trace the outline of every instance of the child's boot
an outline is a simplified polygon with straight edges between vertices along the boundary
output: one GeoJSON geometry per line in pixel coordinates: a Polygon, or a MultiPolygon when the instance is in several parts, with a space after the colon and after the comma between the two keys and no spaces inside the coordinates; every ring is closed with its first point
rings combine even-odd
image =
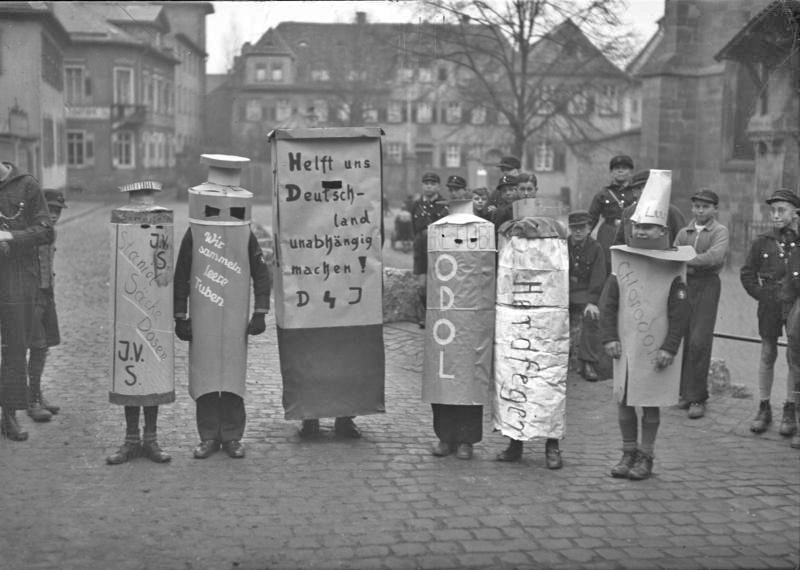
{"type": "Polygon", "coordinates": [[[508,462],[515,462],[520,461],[523,451],[523,441],[511,438],[507,448],[496,456],[497,461],[508,462]]]}
{"type": "Polygon", "coordinates": [[[785,436],[793,436],[796,430],[796,411],[794,402],[785,402],[783,409],[783,415],[779,430],[780,435],[785,436]]]}
{"type": "Polygon", "coordinates": [[[763,433],[772,420],[771,409],[769,400],[761,400],[757,414],[750,427],[750,431],[754,433],[763,433]]]}
{"type": "Polygon", "coordinates": [[[115,465],[127,462],[129,460],[137,457],[141,455],[141,442],[138,430],[138,428],[134,434],[130,432],[126,433],[125,440],[123,444],[117,451],[106,457],[106,462],[110,465],[115,465]]]}
{"type": "Polygon", "coordinates": [[[630,471],[636,461],[638,453],[636,449],[623,449],[623,455],[621,459],[611,470],[612,477],[619,478],[627,478],[630,471]]]}
{"type": "Polygon", "coordinates": [[[553,470],[562,468],[563,464],[559,447],[559,440],[551,438],[546,441],[546,467],[553,470]]]}
{"type": "Polygon", "coordinates": [[[171,456],[166,452],[161,449],[157,442],[156,432],[149,433],[145,430],[142,448],[144,455],[154,462],[161,463],[169,462],[171,460],[171,456]]]}
{"type": "Polygon", "coordinates": [[[33,375],[29,375],[28,403],[27,414],[36,422],[46,422],[51,419],[52,413],[45,408],[41,401],[41,376],[33,375]]]}
{"type": "Polygon", "coordinates": [[[632,480],[642,480],[650,477],[652,472],[653,460],[653,456],[643,452],[639,451],[637,455],[636,461],[630,469],[628,473],[628,478],[632,480]]]}

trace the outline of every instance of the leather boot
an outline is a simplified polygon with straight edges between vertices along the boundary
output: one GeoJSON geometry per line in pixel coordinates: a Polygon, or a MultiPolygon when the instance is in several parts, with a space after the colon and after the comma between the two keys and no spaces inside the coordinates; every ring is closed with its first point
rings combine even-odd
{"type": "Polygon", "coordinates": [[[60,410],[60,406],[49,403],[41,393],[39,400],[43,408],[50,412],[53,415],[57,415],[60,410]]]}
{"type": "Polygon", "coordinates": [[[117,451],[106,457],[106,462],[110,465],[115,465],[127,462],[129,460],[140,456],[142,452],[141,443],[138,433],[136,434],[127,434],[124,443],[117,451]]]}
{"type": "Polygon", "coordinates": [[[34,398],[30,398],[27,413],[35,422],[48,422],[52,417],[52,413],[43,406],[40,398],[37,396],[34,398]]]}
{"type": "Polygon", "coordinates": [[[497,461],[508,462],[517,462],[521,460],[523,449],[523,442],[520,440],[511,439],[507,448],[507,449],[499,453],[496,457],[497,461]]]}
{"type": "Polygon", "coordinates": [[[28,439],[28,433],[21,429],[15,417],[15,410],[4,407],[0,413],[0,435],[4,436],[10,440],[15,441],[24,441],[28,439]]]}
{"type": "Polygon", "coordinates": [[[562,468],[563,464],[559,447],[559,443],[557,439],[548,439],[546,442],[546,464],[547,468],[553,470],[562,468]]]}
{"type": "Polygon", "coordinates": [[[766,430],[768,425],[771,423],[772,419],[771,409],[769,400],[762,400],[759,405],[759,409],[755,418],[750,427],[750,431],[754,433],[762,433],[766,430]]]}
{"type": "Polygon", "coordinates": [[[154,462],[161,463],[169,462],[171,460],[171,456],[166,452],[161,449],[157,442],[156,435],[155,433],[144,433],[144,440],[142,446],[142,451],[144,455],[154,462]]]}
{"type": "Polygon", "coordinates": [[[628,478],[631,480],[642,480],[650,477],[652,473],[653,460],[653,456],[640,451],[639,451],[637,455],[636,461],[630,469],[628,473],[628,478]]]}
{"type": "Polygon", "coordinates": [[[627,451],[623,450],[623,455],[621,459],[611,470],[612,477],[619,478],[627,478],[631,469],[635,462],[638,454],[637,450],[633,450],[627,451]]]}
{"type": "Polygon", "coordinates": [[[780,435],[788,437],[794,435],[796,428],[796,411],[794,402],[786,402],[783,407],[783,415],[779,430],[780,435]]]}

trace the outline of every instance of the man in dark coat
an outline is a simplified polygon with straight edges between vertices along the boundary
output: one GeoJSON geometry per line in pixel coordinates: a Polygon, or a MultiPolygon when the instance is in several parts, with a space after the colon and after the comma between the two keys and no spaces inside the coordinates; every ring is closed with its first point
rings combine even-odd
{"type": "Polygon", "coordinates": [[[14,441],[23,441],[27,439],[27,432],[22,431],[15,417],[16,410],[27,409],[29,405],[27,385],[27,351],[39,282],[37,246],[51,244],[55,236],[42,189],[37,180],[31,176],[20,172],[14,165],[3,161],[0,165],[0,337],[2,341],[2,349],[0,353],[0,405],[2,412],[0,419],[0,434],[14,441]]]}
{"type": "Polygon", "coordinates": [[[414,235],[413,252],[413,272],[417,280],[417,292],[419,300],[418,309],[418,324],[420,328],[425,328],[426,288],[427,260],[427,229],[430,224],[446,216],[449,211],[446,203],[439,193],[440,181],[438,174],[431,172],[426,172],[421,179],[423,188],[421,197],[414,202],[411,210],[414,235]]]}

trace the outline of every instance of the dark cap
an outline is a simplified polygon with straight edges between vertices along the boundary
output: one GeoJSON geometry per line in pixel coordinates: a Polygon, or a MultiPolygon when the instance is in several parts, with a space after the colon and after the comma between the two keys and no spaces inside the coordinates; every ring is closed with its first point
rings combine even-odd
{"type": "Polygon", "coordinates": [[[60,208],[67,208],[64,195],[60,190],[52,189],[44,189],[43,192],[47,205],[60,208]]]}
{"type": "Polygon", "coordinates": [[[779,189],[774,191],[770,197],[766,199],[766,203],[770,204],[777,201],[783,201],[787,202],[791,204],[796,208],[800,208],[800,196],[799,196],[790,190],[786,189],[779,189]]]}
{"type": "Polygon", "coordinates": [[[692,201],[700,201],[709,203],[714,205],[718,205],[719,201],[718,195],[714,192],[707,188],[701,188],[689,199],[692,201]]]}
{"type": "Polygon", "coordinates": [[[584,210],[578,210],[569,213],[568,218],[568,226],[579,226],[591,223],[591,217],[588,211],[584,210]]]}
{"type": "Polygon", "coordinates": [[[520,159],[514,156],[505,156],[501,158],[501,161],[497,165],[499,168],[512,170],[521,168],[521,163],[520,159]]]}
{"type": "Polygon", "coordinates": [[[467,183],[463,177],[456,175],[451,175],[448,179],[446,184],[447,188],[460,189],[466,188],[467,183]]]}
{"type": "Polygon", "coordinates": [[[618,167],[626,167],[632,169],[634,168],[634,164],[632,158],[626,155],[619,155],[611,158],[609,169],[612,170],[618,167]]]}
{"type": "Polygon", "coordinates": [[[428,182],[440,183],[440,179],[439,175],[433,172],[425,172],[422,177],[422,181],[423,183],[428,182]]]}
{"type": "Polygon", "coordinates": [[[631,178],[629,182],[629,186],[634,187],[646,184],[647,180],[648,180],[650,171],[646,169],[645,171],[641,171],[634,174],[631,178]]]}
{"type": "Polygon", "coordinates": [[[505,186],[514,186],[518,184],[518,180],[516,177],[509,175],[505,175],[500,178],[497,187],[498,190],[505,186]]]}

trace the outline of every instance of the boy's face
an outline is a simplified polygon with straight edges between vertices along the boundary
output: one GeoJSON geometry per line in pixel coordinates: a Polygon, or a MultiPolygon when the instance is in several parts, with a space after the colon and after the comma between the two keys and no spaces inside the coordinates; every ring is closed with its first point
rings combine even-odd
{"type": "Polygon", "coordinates": [[[501,196],[506,202],[510,202],[516,199],[517,195],[517,187],[514,185],[507,185],[502,187],[501,192],[501,196]]]}
{"type": "Polygon", "coordinates": [[[477,193],[472,196],[474,207],[479,210],[483,210],[485,207],[488,201],[487,197],[482,194],[477,194],[477,193]]]}
{"type": "Polygon", "coordinates": [[[637,239],[646,240],[654,240],[659,238],[664,235],[665,229],[664,227],[656,224],[641,224],[633,223],[632,233],[637,239]]]}
{"type": "Polygon", "coordinates": [[[570,234],[572,237],[574,242],[580,243],[584,241],[588,236],[590,232],[590,224],[582,224],[578,225],[570,225],[570,234]]]}
{"type": "Polygon", "coordinates": [[[793,224],[794,221],[798,219],[797,208],[787,201],[775,201],[770,204],[770,217],[776,229],[782,229],[788,227],[793,224]]]}
{"type": "Polygon", "coordinates": [[[56,206],[49,206],[49,214],[52,224],[55,225],[58,221],[61,215],[62,209],[56,206]]]}
{"type": "Polygon", "coordinates": [[[448,186],[448,191],[449,189],[451,199],[455,200],[459,200],[463,199],[468,198],[467,188],[461,188],[450,186],[448,186]]]}
{"type": "Polygon", "coordinates": [[[422,188],[423,194],[426,198],[430,199],[436,195],[439,189],[439,183],[434,182],[430,181],[422,182],[422,188]]]}
{"type": "Polygon", "coordinates": [[[616,183],[620,184],[626,182],[631,178],[633,171],[634,170],[625,166],[617,166],[611,170],[612,180],[616,183]]]}
{"type": "Polygon", "coordinates": [[[538,191],[537,185],[531,181],[526,182],[522,182],[518,185],[517,190],[517,194],[519,199],[526,198],[534,198],[538,191]]]}
{"type": "Polygon", "coordinates": [[[691,209],[693,217],[695,218],[696,222],[702,225],[707,223],[716,216],[718,209],[716,205],[700,200],[693,200],[691,209]]]}

